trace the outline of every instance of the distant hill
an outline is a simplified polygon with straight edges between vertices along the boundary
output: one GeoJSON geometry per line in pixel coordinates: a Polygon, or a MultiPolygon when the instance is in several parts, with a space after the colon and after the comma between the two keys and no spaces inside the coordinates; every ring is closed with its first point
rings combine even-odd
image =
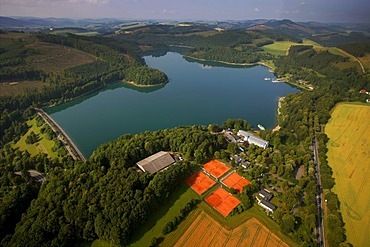
{"type": "Polygon", "coordinates": [[[36,24],[35,23],[31,23],[23,20],[17,19],[6,17],[0,17],[0,27],[23,27],[32,26],[36,26],[36,24]]]}
{"type": "Polygon", "coordinates": [[[61,28],[62,27],[81,27],[94,26],[92,27],[101,26],[113,26],[122,23],[122,21],[115,19],[106,18],[102,19],[80,19],[78,20],[66,18],[47,18],[25,17],[0,17],[0,28],[10,29],[11,28],[20,28],[48,27],[52,26],[61,28]]]}

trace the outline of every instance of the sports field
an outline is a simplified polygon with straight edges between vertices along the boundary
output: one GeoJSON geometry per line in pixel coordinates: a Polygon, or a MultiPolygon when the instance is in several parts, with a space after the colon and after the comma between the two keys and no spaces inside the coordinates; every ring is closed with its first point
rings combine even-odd
{"type": "Polygon", "coordinates": [[[232,230],[228,230],[203,211],[195,219],[186,231],[177,242],[175,246],[181,247],[190,246],[210,246],[214,247],[221,246],[254,246],[258,247],[260,246],[273,247],[278,246],[282,247],[289,246],[263,225],[255,218],[250,219],[232,230]]]}
{"type": "Polygon", "coordinates": [[[249,184],[251,184],[251,182],[246,179],[235,172],[233,172],[223,180],[222,179],[222,183],[226,185],[227,187],[232,188],[239,192],[240,194],[242,191],[243,187],[249,184]]]}
{"type": "Polygon", "coordinates": [[[222,188],[218,188],[209,196],[204,200],[209,204],[225,217],[226,217],[231,213],[234,208],[240,204],[240,201],[225,190],[222,188]]]}
{"type": "Polygon", "coordinates": [[[332,191],[338,194],[341,204],[341,209],[346,230],[348,241],[355,246],[368,246],[370,239],[370,185],[369,181],[370,159],[370,105],[342,103],[337,105],[331,115],[331,118],[325,128],[325,132],[331,140],[328,143],[328,158],[329,164],[333,170],[333,175],[336,183],[332,191]]]}
{"type": "Polygon", "coordinates": [[[220,178],[222,176],[231,169],[221,162],[217,160],[212,160],[210,161],[202,166],[202,167],[206,172],[210,174],[214,177],[216,178],[220,178]]]}
{"type": "Polygon", "coordinates": [[[185,180],[186,184],[190,186],[194,191],[200,195],[202,194],[214,185],[216,182],[214,181],[202,172],[200,170],[189,177],[185,180]]]}

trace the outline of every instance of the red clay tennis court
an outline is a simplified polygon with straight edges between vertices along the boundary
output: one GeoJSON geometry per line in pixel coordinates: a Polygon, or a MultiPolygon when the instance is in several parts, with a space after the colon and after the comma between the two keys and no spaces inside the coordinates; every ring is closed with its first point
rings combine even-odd
{"type": "Polygon", "coordinates": [[[214,177],[216,178],[220,178],[223,175],[228,171],[231,169],[221,162],[217,160],[212,160],[210,161],[202,166],[202,167],[206,172],[210,174],[214,177]]]}
{"type": "Polygon", "coordinates": [[[223,180],[222,179],[222,183],[226,185],[227,187],[232,188],[239,192],[240,193],[242,192],[242,188],[247,185],[252,183],[246,179],[235,172],[233,172],[223,180]]]}
{"type": "Polygon", "coordinates": [[[225,190],[222,188],[218,188],[209,196],[204,200],[209,204],[225,217],[227,217],[234,208],[240,204],[240,201],[225,190]]]}
{"type": "Polygon", "coordinates": [[[202,172],[200,170],[189,177],[185,180],[186,184],[190,186],[194,191],[200,195],[202,194],[215,184],[216,182],[214,181],[202,172]]]}

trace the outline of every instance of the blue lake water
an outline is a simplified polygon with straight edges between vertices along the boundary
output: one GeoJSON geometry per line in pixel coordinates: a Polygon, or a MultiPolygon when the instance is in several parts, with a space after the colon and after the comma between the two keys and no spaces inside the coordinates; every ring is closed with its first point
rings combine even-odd
{"type": "Polygon", "coordinates": [[[278,98],[299,91],[295,88],[285,83],[273,83],[263,78],[267,77],[274,78],[273,74],[265,66],[241,67],[225,66],[214,63],[201,63],[185,59],[178,53],[169,52],[165,56],[157,57],[148,56],[144,58],[149,67],[156,68],[166,73],[169,78],[169,83],[160,87],[138,89],[121,82],[110,85],[99,91],[66,104],[50,108],[46,110],[58,123],[72,139],[86,157],[89,157],[100,144],[113,140],[125,133],[138,133],[148,130],[155,130],[188,125],[207,125],[211,123],[221,123],[228,118],[244,118],[255,128],[259,123],[268,128],[273,128],[276,124],[276,119],[278,98]]]}

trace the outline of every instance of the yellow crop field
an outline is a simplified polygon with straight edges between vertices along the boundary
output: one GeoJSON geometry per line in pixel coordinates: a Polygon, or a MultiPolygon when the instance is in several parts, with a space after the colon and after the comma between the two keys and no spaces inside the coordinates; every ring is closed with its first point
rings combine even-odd
{"type": "Polygon", "coordinates": [[[330,140],[328,143],[328,160],[329,164],[333,170],[333,176],[335,179],[335,185],[333,191],[338,194],[341,204],[341,209],[345,226],[348,241],[355,246],[367,246],[370,241],[370,185],[369,181],[370,159],[370,105],[358,104],[342,103],[337,105],[331,115],[331,118],[325,128],[325,132],[328,136],[330,140]]]}
{"type": "Polygon", "coordinates": [[[255,218],[250,219],[232,230],[228,230],[206,213],[202,211],[187,229],[174,246],[180,246],[184,247],[189,246],[264,246],[268,247],[279,246],[283,247],[284,246],[289,246],[285,243],[265,226],[262,224],[255,218]]]}

